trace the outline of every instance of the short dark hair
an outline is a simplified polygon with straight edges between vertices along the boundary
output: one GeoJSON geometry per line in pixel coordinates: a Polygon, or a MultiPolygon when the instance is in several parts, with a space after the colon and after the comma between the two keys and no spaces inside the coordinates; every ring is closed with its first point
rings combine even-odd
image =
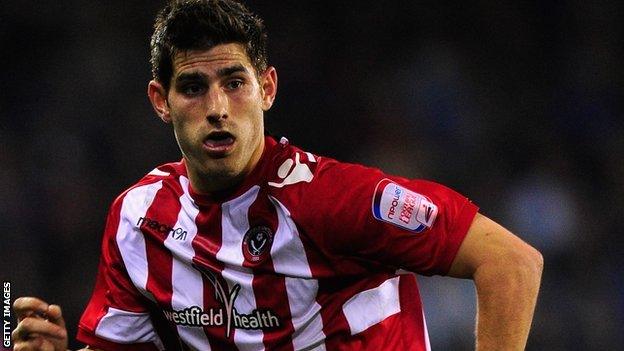
{"type": "Polygon", "coordinates": [[[153,78],[161,83],[168,91],[173,72],[173,56],[180,51],[209,49],[220,44],[233,43],[240,43],[244,45],[246,52],[257,75],[265,71],[267,67],[267,34],[266,29],[261,18],[251,12],[242,4],[233,0],[171,0],[165,7],[158,12],[154,26],[154,32],[151,39],[151,62],[153,78]]]}

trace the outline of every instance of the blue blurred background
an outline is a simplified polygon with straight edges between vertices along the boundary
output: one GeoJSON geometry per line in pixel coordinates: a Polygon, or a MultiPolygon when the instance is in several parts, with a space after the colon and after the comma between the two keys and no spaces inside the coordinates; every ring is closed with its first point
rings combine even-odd
{"type": "MultiPolygon", "coordinates": [[[[616,350],[624,345],[624,291],[623,252],[624,201],[623,36],[624,1],[593,1],[287,1],[265,0],[246,3],[264,18],[269,31],[270,62],[279,72],[279,92],[275,107],[265,116],[272,133],[287,136],[293,143],[318,154],[380,167],[390,173],[435,180],[462,192],[480,206],[483,213],[495,219],[541,250],[545,257],[545,272],[528,350],[616,350]]],[[[0,278],[12,281],[12,296],[35,295],[62,305],[72,335],[93,286],[106,210],[114,197],[156,165],[181,158],[170,128],[156,118],[146,97],[146,85],[150,77],[148,40],[159,1],[65,1],[3,1],[0,17],[0,258],[0,278]]],[[[470,350],[474,344],[474,290],[471,282],[438,277],[420,279],[433,349],[441,350],[470,350]]]]}

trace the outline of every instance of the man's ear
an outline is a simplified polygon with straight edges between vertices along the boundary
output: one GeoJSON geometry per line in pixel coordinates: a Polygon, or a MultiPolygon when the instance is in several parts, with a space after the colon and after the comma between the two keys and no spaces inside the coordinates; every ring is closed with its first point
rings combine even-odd
{"type": "Polygon", "coordinates": [[[262,90],[262,97],[263,99],[262,104],[262,108],[265,112],[270,109],[275,99],[277,90],[277,73],[275,67],[269,66],[262,75],[260,81],[261,86],[262,90]]]}
{"type": "Polygon", "coordinates": [[[157,115],[166,123],[170,123],[171,121],[170,113],[167,98],[167,94],[166,90],[163,85],[159,82],[155,80],[151,80],[148,85],[147,93],[150,101],[157,115]]]}

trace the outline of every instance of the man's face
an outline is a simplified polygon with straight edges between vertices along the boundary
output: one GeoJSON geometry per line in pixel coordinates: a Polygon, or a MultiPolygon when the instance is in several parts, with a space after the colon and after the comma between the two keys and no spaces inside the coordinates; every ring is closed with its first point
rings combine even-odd
{"type": "Polygon", "coordinates": [[[264,133],[263,112],[271,107],[275,95],[276,85],[276,75],[273,67],[257,75],[242,45],[233,43],[219,45],[207,50],[194,50],[177,53],[173,60],[173,73],[170,87],[161,110],[152,95],[152,84],[159,84],[151,81],[149,93],[154,106],[162,119],[173,124],[175,136],[186,162],[192,185],[198,190],[206,192],[225,189],[241,181],[256,165],[264,149],[264,133]]]}

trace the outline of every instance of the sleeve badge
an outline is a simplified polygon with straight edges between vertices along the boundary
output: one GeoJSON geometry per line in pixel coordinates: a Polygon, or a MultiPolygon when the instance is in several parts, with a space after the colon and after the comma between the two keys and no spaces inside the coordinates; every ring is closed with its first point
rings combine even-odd
{"type": "Polygon", "coordinates": [[[378,220],[390,223],[407,230],[418,233],[422,232],[427,229],[431,228],[437,216],[438,208],[428,197],[410,190],[388,179],[382,179],[376,186],[373,197],[372,210],[373,216],[378,220]]]}

